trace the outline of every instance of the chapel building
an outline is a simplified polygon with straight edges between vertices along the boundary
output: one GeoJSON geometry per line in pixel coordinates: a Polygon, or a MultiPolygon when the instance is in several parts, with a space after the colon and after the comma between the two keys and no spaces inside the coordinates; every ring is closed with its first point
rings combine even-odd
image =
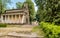
{"type": "Polygon", "coordinates": [[[5,13],[1,14],[1,23],[12,24],[30,24],[29,17],[29,15],[28,4],[26,3],[24,4],[22,9],[14,9],[6,10],[5,13]]]}

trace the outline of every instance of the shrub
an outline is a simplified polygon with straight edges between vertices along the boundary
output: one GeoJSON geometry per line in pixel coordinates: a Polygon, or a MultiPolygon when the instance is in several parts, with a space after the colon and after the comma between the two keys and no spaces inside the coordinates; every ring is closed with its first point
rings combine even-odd
{"type": "Polygon", "coordinates": [[[53,23],[52,24],[44,22],[41,22],[40,25],[39,25],[46,34],[47,38],[60,38],[60,26],[58,26],[53,23]]]}
{"type": "Polygon", "coordinates": [[[0,26],[1,27],[7,27],[7,24],[5,24],[1,23],[0,26]]]}

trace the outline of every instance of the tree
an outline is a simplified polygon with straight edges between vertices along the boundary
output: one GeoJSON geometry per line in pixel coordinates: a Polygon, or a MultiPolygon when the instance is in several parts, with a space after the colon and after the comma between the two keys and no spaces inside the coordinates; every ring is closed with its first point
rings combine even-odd
{"type": "Polygon", "coordinates": [[[23,4],[24,3],[18,2],[17,1],[16,6],[18,9],[21,8],[22,8],[23,4]]]}
{"type": "Polygon", "coordinates": [[[47,6],[48,4],[47,9],[48,10],[52,10],[50,11],[51,13],[51,18],[49,18],[53,21],[51,22],[55,22],[55,24],[59,24],[60,22],[60,2],[59,4],[60,0],[47,0],[47,6]]]}
{"type": "Polygon", "coordinates": [[[44,19],[46,15],[45,4],[46,1],[44,0],[35,0],[35,2],[38,8],[36,16],[37,21],[40,22],[46,20],[44,19]]]}
{"type": "Polygon", "coordinates": [[[11,0],[0,0],[0,13],[3,13],[6,8],[8,3],[11,3],[11,0]]]}
{"type": "Polygon", "coordinates": [[[48,22],[52,22],[50,23],[54,22],[55,24],[59,24],[60,22],[60,0],[35,0],[36,3],[38,7],[37,17],[38,15],[39,19],[38,20],[48,22]],[[44,11],[45,9],[45,13],[44,11]],[[40,19],[41,19],[42,20],[40,20],[40,19]]]}
{"type": "Polygon", "coordinates": [[[34,3],[33,4],[32,0],[26,0],[26,2],[28,5],[30,16],[30,21],[31,23],[34,19],[34,12],[35,14],[34,3]]]}

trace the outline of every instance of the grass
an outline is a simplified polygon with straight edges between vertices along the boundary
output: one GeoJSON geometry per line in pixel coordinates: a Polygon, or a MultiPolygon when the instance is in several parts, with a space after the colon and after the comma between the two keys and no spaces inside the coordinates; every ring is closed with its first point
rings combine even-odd
{"type": "MultiPolygon", "coordinates": [[[[33,32],[35,32],[40,36],[45,36],[45,34],[41,28],[38,27],[40,26],[37,26],[33,27],[32,33],[33,32]]],[[[46,37],[44,37],[44,38],[45,38],[46,37]]]]}
{"type": "Polygon", "coordinates": [[[0,23],[0,27],[7,27],[7,24],[0,23]]]}

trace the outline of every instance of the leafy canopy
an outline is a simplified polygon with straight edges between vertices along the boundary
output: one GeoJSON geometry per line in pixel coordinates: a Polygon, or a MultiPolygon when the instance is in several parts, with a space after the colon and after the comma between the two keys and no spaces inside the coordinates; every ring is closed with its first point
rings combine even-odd
{"type": "Polygon", "coordinates": [[[59,24],[60,22],[60,0],[35,0],[35,2],[38,7],[37,15],[36,16],[38,21],[41,22],[41,21],[50,22],[52,23],[53,21],[55,24],[59,24]]]}
{"type": "Polygon", "coordinates": [[[23,4],[24,3],[18,2],[17,1],[16,6],[18,9],[22,8],[23,4]]]}
{"type": "Polygon", "coordinates": [[[1,12],[2,14],[7,7],[8,2],[10,5],[11,1],[12,0],[0,0],[0,14],[1,12]]]}

